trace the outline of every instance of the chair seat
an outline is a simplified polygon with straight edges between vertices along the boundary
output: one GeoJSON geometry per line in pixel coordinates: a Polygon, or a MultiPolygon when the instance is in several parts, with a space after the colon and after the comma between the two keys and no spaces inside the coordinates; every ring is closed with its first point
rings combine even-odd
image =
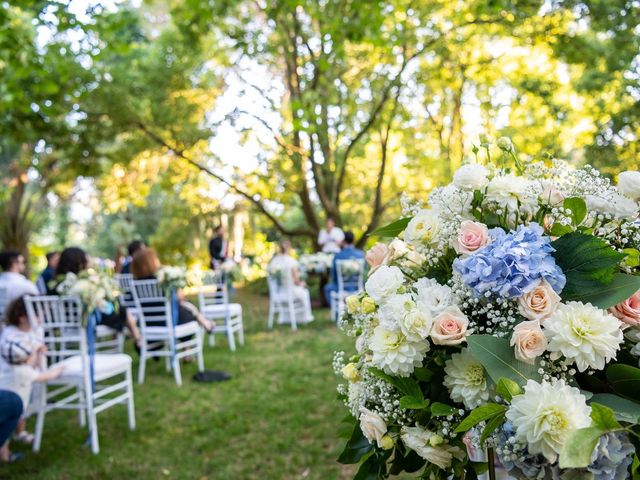
{"type": "MultiPolygon", "coordinates": [[[[198,333],[201,327],[195,320],[187,323],[174,326],[174,334],[176,338],[180,338],[198,333]]],[[[166,339],[170,336],[169,327],[153,326],[151,327],[146,327],[145,331],[145,335],[148,340],[166,339]]]]}
{"type": "Polygon", "coordinates": [[[97,338],[110,337],[118,333],[117,331],[105,325],[97,325],[96,330],[96,336],[97,338]]]}
{"type": "Polygon", "coordinates": [[[202,308],[202,313],[208,318],[213,317],[220,318],[224,317],[227,313],[228,308],[228,313],[232,316],[242,315],[242,306],[237,303],[229,303],[228,305],[220,304],[207,305],[202,308]]]}
{"type": "MultiPolygon", "coordinates": [[[[94,354],[94,377],[95,381],[100,381],[125,372],[131,367],[132,359],[128,354],[94,354]]],[[[81,382],[83,378],[82,365],[82,360],[80,355],[74,355],[54,364],[53,366],[64,365],[64,370],[61,376],[48,382],[51,384],[60,384],[81,382]]]]}

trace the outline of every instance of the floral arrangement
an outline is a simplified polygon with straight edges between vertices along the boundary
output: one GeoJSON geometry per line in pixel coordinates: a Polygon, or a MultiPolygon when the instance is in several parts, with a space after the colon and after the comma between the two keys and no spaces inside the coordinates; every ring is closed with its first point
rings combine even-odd
{"type": "Polygon", "coordinates": [[[321,252],[310,254],[305,254],[300,256],[299,261],[302,270],[309,272],[315,272],[320,273],[328,271],[331,268],[333,260],[333,254],[321,252]]]}
{"type": "Polygon", "coordinates": [[[68,272],[56,288],[57,293],[61,295],[78,296],[84,307],[84,318],[85,322],[89,314],[96,310],[106,314],[113,313],[119,294],[118,286],[113,277],[102,271],[98,271],[91,268],[76,274],[68,272]]]}
{"type": "Polygon", "coordinates": [[[640,435],[640,223],[639,219],[640,171],[619,173],[617,187],[589,166],[576,170],[563,161],[547,159],[521,164],[510,140],[502,137],[495,145],[486,140],[475,150],[475,161],[458,168],[450,185],[434,189],[424,205],[403,200],[404,217],[376,232],[378,236],[395,237],[389,245],[378,244],[366,253],[371,268],[363,293],[347,298],[347,310],[340,327],[355,340],[356,355],[336,352],[333,369],[348,382],[339,386],[339,394],[349,410],[349,439],[338,461],[359,464],[357,478],[381,478],[409,471],[427,479],[474,478],[503,468],[510,479],[609,479],[638,478],[640,435]]]}
{"type": "Polygon", "coordinates": [[[228,258],[220,265],[220,269],[224,275],[230,282],[242,280],[242,270],[239,264],[232,259],[228,258]]]}
{"type": "Polygon", "coordinates": [[[174,290],[185,288],[189,286],[189,273],[185,268],[178,266],[162,266],[157,272],[156,277],[161,288],[167,292],[174,290]]]}
{"type": "Polygon", "coordinates": [[[351,277],[359,274],[363,268],[363,264],[360,260],[354,259],[346,259],[344,260],[340,260],[340,268],[343,276],[347,277],[351,277]]]}

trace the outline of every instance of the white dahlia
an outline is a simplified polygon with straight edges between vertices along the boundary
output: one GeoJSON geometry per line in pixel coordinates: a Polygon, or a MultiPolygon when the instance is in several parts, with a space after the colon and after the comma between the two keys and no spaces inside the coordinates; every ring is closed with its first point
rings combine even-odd
{"type": "Polygon", "coordinates": [[[398,267],[392,266],[381,265],[370,275],[365,285],[365,289],[367,293],[374,301],[379,302],[396,293],[399,288],[404,284],[404,276],[398,267]]]}
{"type": "Polygon", "coordinates": [[[556,310],[544,323],[544,332],[549,342],[547,348],[552,354],[552,359],[557,359],[563,356],[567,359],[567,363],[575,362],[577,369],[581,372],[589,368],[602,370],[607,362],[616,357],[616,354],[624,340],[621,328],[621,322],[611,314],[588,303],[584,304],[580,302],[569,302],[565,304],[560,304],[556,310]]]}
{"type": "Polygon", "coordinates": [[[589,427],[591,423],[590,413],[591,409],[586,403],[586,397],[580,393],[579,389],[568,385],[562,380],[558,381],[538,383],[530,379],[524,387],[524,393],[514,397],[511,404],[506,413],[506,417],[514,427],[516,440],[527,444],[529,452],[533,454],[541,454],[550,462],[555,462],[562,447],[571,433],[577,429],[589,427]]]}
{"type": "Polygon", "coordinates": [[[417,292],[417,299],[418,307],[422,310],[429,310],[432,315],[436,315],[440,313],[445,309],[452,304],[452,292],[449,286],[439,284],[436,280],[428,278],[421,278],[413,285],[417,292]]]}
{"type": "Polygon", "coordinates": [[[459,353],[455,353],[445,364],[445,373],[444,384],[448,389],[451,397],[454,401],[463,403],[469,409],[475,408],[489,399],[489,393],[486,380],[484,368],[466,349],[459,353]]]}
{"type": "Polygon", "coordinates": [[[413,245],[428,245],[433,243],[441,229],[440,219],[434,211],[425,209],[420,211],[411,219],[406,228],[404,234],[404,241],[413,245]]]}
{"type": "Polygon", "coordinates": [[[381,323],[390,329],[396,329],[401,319],[408,313],[417,308],[415,303],[409,294],[392,294],[380,303],[378,314],[381,323]]]}
{"type": "Polygon", "coordinates": [[[497,175],[490,180],[486,190],[485,202],[495,204],[503,208],[507,208],[511,213],[524,206],[528,206],[531,204],[537,204],[537,194],[534,198],[530,190],[532,185],[526,178],[509,173],[510,174],[497,175]]]}
{"type": "Polygon", "coordinates": [[[372,363],[376,366],[380,368],[388,374],[403,377],[409,376],[413,371],[415,367],[419,367],[422,363],[425,354],[429,349],[429,345],[428,341],[410,341],[402,332],[394,330],[390,330],[381,325],[375,328],[370,340],[369,347],[373,353],[372,358],[372,363]]]}

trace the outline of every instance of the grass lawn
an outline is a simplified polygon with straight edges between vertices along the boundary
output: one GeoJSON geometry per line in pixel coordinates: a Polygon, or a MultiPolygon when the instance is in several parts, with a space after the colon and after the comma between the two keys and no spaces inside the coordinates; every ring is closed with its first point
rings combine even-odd
{"type": "MultiPolygon", "coordinates": [[[[205,347],[205,368],[229,371],[234,378],[224,383],[202,384],[190,380],[196,369],[195,364],[183,364],[183,387],[175,386],[172,374],[165,372],[163,362],[147,362],[146,384],[135,386],[137,430],[128,432],[125,406],[112,407],[98,416],[101,454],[93,456],[83,444],[88,433],[78,425],[76,412],[57,411],[47,415],[41,452],[33,455],[26,447],[13,443],[14,450],[27,453],[23,460],[11,466],[0,466],[0,478],[5,479],[235,479],[332,479],[351,478],[353,470],[335,462],[344,441],[336,435],[346,411],[336,397],[335,387],[337,383],[331,368],[332,352],[336,349],[349,349],[349,340],[339,332],[330,320],[327,309],[315,311],[316,321],[294,333],[285,325],[266,332],[267,298],[244,289],[235,297],[244,307],[246,344],[234,353],[230,352],[223,337],[219,336],[215,348],[205,347]]],[[[134,378],[137,373],[137,359],[134,352],[134,378]]],[[[33,418],[28,427],[33,432],[33,418]]]]}

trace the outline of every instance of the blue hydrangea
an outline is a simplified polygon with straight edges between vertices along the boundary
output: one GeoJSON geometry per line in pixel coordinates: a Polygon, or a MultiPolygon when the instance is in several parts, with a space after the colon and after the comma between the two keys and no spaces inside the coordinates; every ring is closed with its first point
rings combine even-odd
{"type": "Polygon", "coordinates": [[[567,279],[551,254],[554,250],[550,243],[550,238],[543,235],[542,227],[534,222],[526,226],[522,225],[514,232],[506,233],[501,229],[497,228],[490,231],[492,243],[466,257],[456,259],[453,265],[454,271],[461,275],[464,283],[470,287],[476,296],[497,296],[505,298],[516,298],[532,290],[540,279],[545,279],[558,294],[564,287],[567,279]]]}
{"type": "Polygon", "coordinates": [[[627,470],[632,461],[633,456],[635,449],[629,440],[627,435],[623,433],[608,433],[600,438],[591,458],[591,464],[586,468],[593,475],[594,480],[621,480],[627,478],[627,470]]]}

